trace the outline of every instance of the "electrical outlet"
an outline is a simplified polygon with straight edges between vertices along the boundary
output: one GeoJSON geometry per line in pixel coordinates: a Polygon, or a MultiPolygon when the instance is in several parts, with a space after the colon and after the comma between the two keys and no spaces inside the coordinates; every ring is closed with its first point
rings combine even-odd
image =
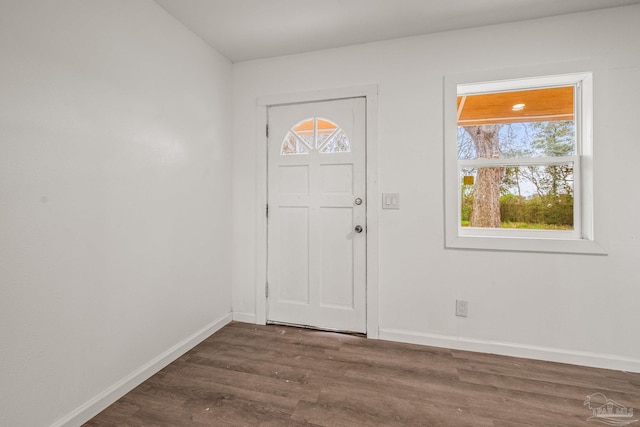
{"type": "Polygon", "coordinates": [[[456,316],[465,317],[469,316],[468,315],[468,302],[466,301],[460,300],[456,300],[456,316]]]}

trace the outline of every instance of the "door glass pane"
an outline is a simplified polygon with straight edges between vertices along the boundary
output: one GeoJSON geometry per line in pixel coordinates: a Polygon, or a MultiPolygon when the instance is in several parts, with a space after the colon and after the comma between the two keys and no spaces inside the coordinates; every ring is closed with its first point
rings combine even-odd
{"type": "Polygon", "coordinates": [[[350,146],[349,141],[342,129],[337,130],[332,136],[320,150],[320,152],[325,153],[350,152],[350,146]]]}
{"type": "Polygon", "coordinates": [[[303,154],[308,154],[310,151],[309,147],[299,138],[294,135],[293,130],[287,133],[282,144],[281,153],[282,155],[303,154]]]}

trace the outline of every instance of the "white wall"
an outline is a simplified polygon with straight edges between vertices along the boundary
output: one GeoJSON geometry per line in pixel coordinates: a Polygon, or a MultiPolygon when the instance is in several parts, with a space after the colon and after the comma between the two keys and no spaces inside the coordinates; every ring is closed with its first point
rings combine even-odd
{"type": "MultiPolygon", "coordinates": [[[[640,92],[640,6],[623,8],[395,40],[288,57],[234,64],[234,231],[233,310],[246,320],[255,319],[256,284],[265,280],[257,275],[256,251],[264,242],[256,241],[257,190],[263,189],[265,176],[256,176],[256,145],[264,142],[256,136],[256,99],[261,96],[371,84],[379,84],[379,192],[400,192],[403,207],[398,211],[379,211],[379,333],[383,338],[640,371],[640,342],[634,338],[640,302],[640,234],[635,223],[640,201],[636,194],[637,171],[636,160],[640,155],[637,133],[640,92]],[[596,236],[609,255],[602,256],[445,250],[443,230],[443,76],[452,74],[584,60],[596,62],[603,68],[595,95],[595,213],[598,224],[596,236]],[[454,317],[455,298],[469,300],[469,318],[454,317]]],[[[380,200],[369,200],[369,208],[379,209],[380,200]]]]}
{"type": "Polygon", "coordinates": [[[231,237],[231,64],[150,0],[1,0],[0,9],[0,426],[48,426],[60,420],[73,424],[229,320],[231,307],[231,258],[228,248],[231,237]]]}

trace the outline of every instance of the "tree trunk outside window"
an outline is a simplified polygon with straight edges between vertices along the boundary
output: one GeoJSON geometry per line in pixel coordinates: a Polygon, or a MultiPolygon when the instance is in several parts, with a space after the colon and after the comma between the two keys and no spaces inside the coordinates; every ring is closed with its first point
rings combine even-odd
{"type": "MultiPolygon", "coordinates": [[[[504,167],[496,167],[494,168],[479,168],[477,174],[476,181],[474,187],[472,209],[469,221],[470,227],[482,227],[501,228],[500,207],[500,186],[504,171],[504,167]]],[[[500,156],[499,147],[499,132],[501,125],[481,125],[477,126],[465,126],[464,129],[470,136],[473,142],[478,158],[497,158],[500,156]]]]}

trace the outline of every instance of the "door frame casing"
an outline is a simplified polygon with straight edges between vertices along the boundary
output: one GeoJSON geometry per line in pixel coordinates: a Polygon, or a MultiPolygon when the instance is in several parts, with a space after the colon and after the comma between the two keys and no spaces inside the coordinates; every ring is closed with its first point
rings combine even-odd
{"type": "Polygon", "coordinates": [[[267,272],[267,224],[266,207],[268,199],[267,162],[268,157],[266,128],[268,123],[267,110],[269,106],[326,101],[350,98],[363,97],[366,101],[366,122],[365,126],[366,144],[365,160],[367,204],[366,216],[367,232],[366,259],[366,325],[368,338],[378,338],[379,321],[378,254],[378,133],[377,129],[378,109],[377,101],[378,85],[366,85],[361,86],[265,96],[257,98],[256,109],[256,202],[256,255],[255,310],[257,324],[267,324],[267,298],[266,294],[267,272]]]}

